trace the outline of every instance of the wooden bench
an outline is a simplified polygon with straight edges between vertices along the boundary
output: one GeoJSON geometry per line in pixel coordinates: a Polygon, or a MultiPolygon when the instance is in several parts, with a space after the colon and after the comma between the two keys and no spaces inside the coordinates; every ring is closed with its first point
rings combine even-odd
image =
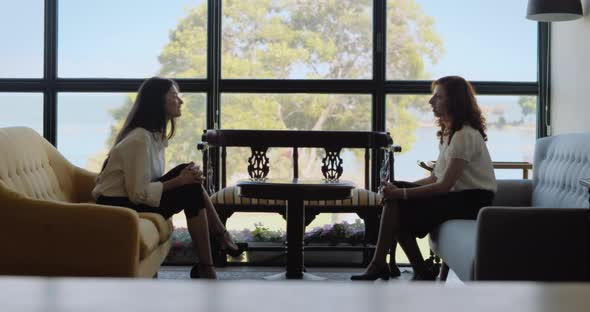
{"type": "Polygon", "coordinates": [[[244,169],[251,178],[266,178],[272,169],[267,153],[270,148],[288,148],[292,150],[291,160],[292,178],[299,178],[300,171],[299,154],[301,149],[310,148],[320,148],[324,150],[324,155],[318,167],[325,179],[332,180],[340,178],[344,170],[343,161],[339,154],[343,148],[364,149],[364,187],[358,187],[353,190],[351,199],[344,200],[322,201],[305,201],[306,215],[305,225],[309,225],[319,213],[355,213],[365,222],[365,246],[376,243],[379,225],[379,216],[381,212],[380,199],[376,191],[379,184],[378,171],[371,168],[377,169],[382,161],[389,161],[389,176],[393,178],[393,153],[401,151],[400,147],[393,144],[391,136],[386,132],[348,131],[235,130],[205,130],[198,148],[203,151],[203,170],[207,178],[207,189],[223,223],[235,212],[255,212],[278,213],[285,217],[285,209],[286,205],[284,201],[240,197],[235,186],[227,186],[227,147],[248,147],[251,152],[250,157],[244,160],[244,169]],[[220,179],[216,179],[215,170],[219,173],[220,179]]]}

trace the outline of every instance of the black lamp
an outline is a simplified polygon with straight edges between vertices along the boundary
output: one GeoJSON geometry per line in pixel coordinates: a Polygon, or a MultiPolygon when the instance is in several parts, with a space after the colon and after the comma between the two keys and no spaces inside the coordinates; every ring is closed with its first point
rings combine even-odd
{"type": "Polygon", "coordinates": [[[543,22],[568,21],[577,19],[583,16],[582,4],[580,0],[528,0],[527,19],[543,22]]]}

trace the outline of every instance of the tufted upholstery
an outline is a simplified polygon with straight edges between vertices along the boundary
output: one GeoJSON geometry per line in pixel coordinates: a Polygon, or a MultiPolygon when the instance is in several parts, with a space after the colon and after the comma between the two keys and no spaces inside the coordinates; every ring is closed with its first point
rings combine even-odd
{"type": "Polygon", "coordinates": [[[533,180],[499,180],[497,192],[492,206],[483,208],[480,212],[477,220],[451,220],[444,223],[430,234],[431,249],[463,280],[518,280],[573,281],[587,280],[590,269],[590,225],[588,221],[589,191],[579,183],[580,178],[590,178],[590,133],[558,135],[537,140],[535,150],[533,180]]]}
{"type": "Polygon", "coordinates": [[[0,146],[3,152],[0,162],[0,183],[6,188],[23,194],[30,198],[42,200],[51,200],[73,202],[78,202],[83,199],[74,189],[73,185],[75,184],[73,172],[74,168],[68,165],[66,160],[45,140],[40,140],[40,136],[32,130],[27,128],[4,128],[0,133],[0,146]]]}
{"type": "Polygon", "coordinates": [[[31,129],[23,127],[0,128],[0,227],[0,246],[6,251],[0,258],[0,274],[20,275],[75,276],[138,276],[151,277],[157,272],[170,247],[172,224],[156,214],[140,214],[126,208],[92,204],[91,191],[95,184],[96,174],[73,166],[47,141],[31,129]]]}
{"type": "Polygon", "coordinates": [[[576,134],[560,135],[541,139],[537,141],[535,152],[532,203],[534,207],[571,208],[588,208],[588,191],[579,183],[580,179],[590,177],[590,134],[576,134]]]}

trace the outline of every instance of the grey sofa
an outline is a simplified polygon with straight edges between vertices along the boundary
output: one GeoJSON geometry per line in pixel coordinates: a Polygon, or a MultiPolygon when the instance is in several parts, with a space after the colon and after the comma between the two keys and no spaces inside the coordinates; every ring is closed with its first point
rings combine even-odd
{"type": "Polygon", "coordinates": [[[480,212],[477,220],[451,220],[442,224],[430,234],[430,249],[444,261],[441,279],[445,279],[449,268],[463,281],[476,280],[590,281],[590,219],[588,190],[579,183],[580,178],[590,178],[590,133],[561,135],[539,139],[536,143],[532,180],[499,180],[497,193],[492,206],[483,208],[480,212]]]}

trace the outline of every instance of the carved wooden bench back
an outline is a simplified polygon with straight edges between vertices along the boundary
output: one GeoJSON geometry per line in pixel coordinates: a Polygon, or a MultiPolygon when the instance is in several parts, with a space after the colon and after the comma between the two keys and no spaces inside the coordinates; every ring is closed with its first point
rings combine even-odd
{"type": "Polygon", "coordinates": [[[248,159],[247,171],[251,178],[265,178],[270,171],[269,160],[266,154],[270,147],[293,148],[293,177],[298,178],[299,172],[298,148],[322,148],[326,151],[322,161],[321,171],[325,179],[336,180],[341,177],[343,170],[340,153],[343,148],[365,148],[365,189],[370,189],[370,172],[371,154],[381,151],[385,153],[385,159],[389,160],[390,177],[393,177],[393,153],[401,151],[401,147],[393,145],[392,137],[386,132],[354,131],[310,131],[288,130],[205,130],[198,148],[204,151],[205,174],[207,175],[208,191],[213,192],[213,165],[211,151],[211,147],[221,148],[221,188],[226,187],[226,147],[250,147],[251,155],[248,159]]]}

